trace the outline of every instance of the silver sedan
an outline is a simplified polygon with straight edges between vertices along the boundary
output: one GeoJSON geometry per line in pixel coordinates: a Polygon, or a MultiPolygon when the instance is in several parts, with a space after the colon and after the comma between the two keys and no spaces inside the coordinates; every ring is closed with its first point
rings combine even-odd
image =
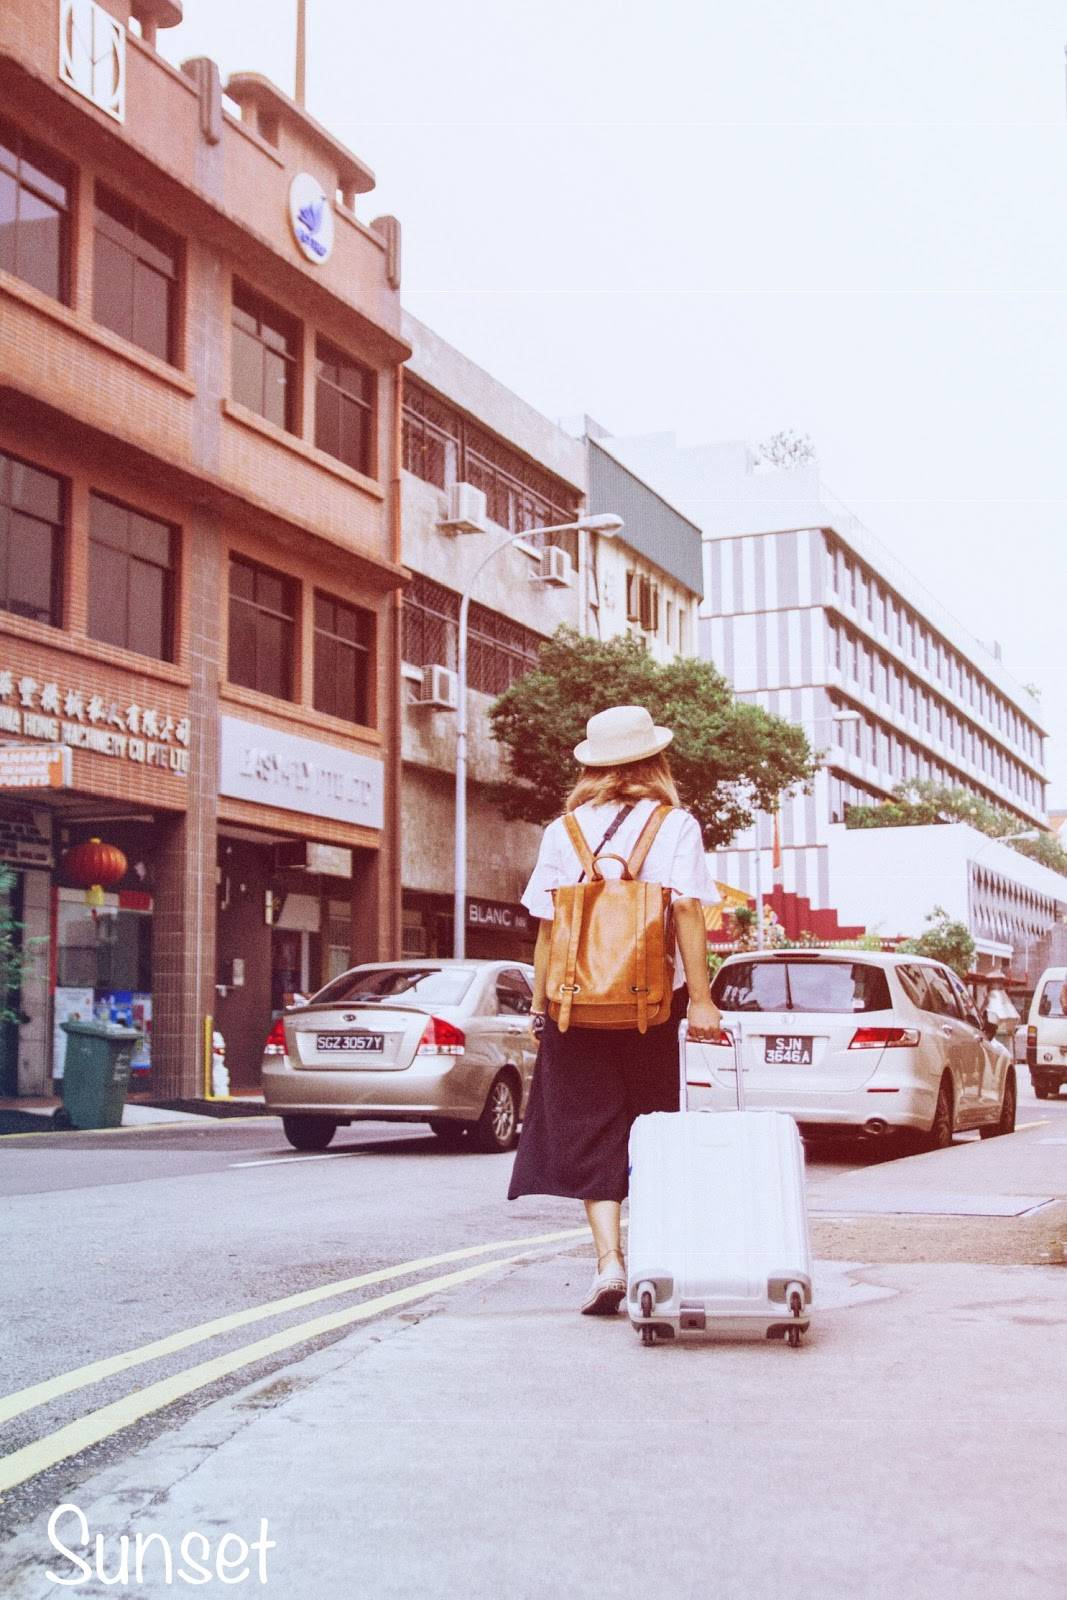
{"type": "Polygon", "coordinates": [[[361,1119],[427,1123],[446,1144],[498,1153],[513,1148],[528,1096],[537,1047],[528,1021],[532,997],[532,967],[513,961],[415,959],[358,966],[339,976],[302,1006],[290,1009],[274,1024],[264,1051],[262,1078],[266,1106],[281,1117],[287,1139],[297,1150],[324,1150],[338,1127],[361,1119]]]}

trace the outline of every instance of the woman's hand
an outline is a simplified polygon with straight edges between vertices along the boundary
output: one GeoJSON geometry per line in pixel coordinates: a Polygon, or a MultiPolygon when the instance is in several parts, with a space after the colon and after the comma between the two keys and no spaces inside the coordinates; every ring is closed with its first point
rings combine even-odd
{"type": "Polygon", "coordinates": [[[707,1042],[717,1037],[721,1029],[721,1014],[714,1002],[709,1000],[691,1000],[688,1007],[688,1040],[695,1043],[707,1042]]]}

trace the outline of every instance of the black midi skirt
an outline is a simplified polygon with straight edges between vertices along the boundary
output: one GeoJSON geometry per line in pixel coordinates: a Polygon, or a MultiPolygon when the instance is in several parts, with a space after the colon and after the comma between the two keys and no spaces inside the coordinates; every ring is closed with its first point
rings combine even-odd
{"type": "Polygon", "coordinates": [[[592,1200],[623,1200],[628,1192],[628,1142],[631,1125],[638,1115],[679,1109],[678,1025],[687,1012],[688,996],[685,987],[675,990],[670,1020],[640,1033],[636,1030],[609,1030],[572,1027],[562,1034],[550,1016],[546,1020],[507,1198],[533,1194],[592,1200]]]}

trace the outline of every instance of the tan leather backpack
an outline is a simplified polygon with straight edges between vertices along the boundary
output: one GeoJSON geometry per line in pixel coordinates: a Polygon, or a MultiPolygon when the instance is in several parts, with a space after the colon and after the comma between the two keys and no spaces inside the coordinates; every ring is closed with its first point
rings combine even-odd
{"type": "Polygon", "coordinates": [[[669,887],[636,879],[670,807],[662,804],[651,813],[628,860],[610,853],[593,855],[573,814],[565,814],[563,821],[589,881],[560,886],[553,891],[554,912],[548,963],[547,992],[549,1012],[561,1032],[573,1026],[622,1030],[636,1028],[642,1033],[669,1018],[673,999],[674,941],[669,887]],[[622,864],[621,877],[605,879],[598,862],[611,858],[622,864]]]}

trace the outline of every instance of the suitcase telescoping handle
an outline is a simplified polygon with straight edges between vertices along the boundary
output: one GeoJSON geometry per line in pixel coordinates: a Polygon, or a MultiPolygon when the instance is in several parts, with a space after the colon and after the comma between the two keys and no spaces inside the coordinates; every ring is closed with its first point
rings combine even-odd
{"type": "MultiPolygon", "coordinates": [[[[731,1036],[734,1058],[736,1104],[739,1111],[746,1109],[743,1078],[743,1042],[741,1021],[737,1019],[724,1029],[731,1036]]],[[[679,1053],[680,1075],[679,1109],[684,1113],[688,1108],[688,1081],[686,1056],[688,1036],[688,1022],[684,1018],[679,1025],[679,1053]]]]}

